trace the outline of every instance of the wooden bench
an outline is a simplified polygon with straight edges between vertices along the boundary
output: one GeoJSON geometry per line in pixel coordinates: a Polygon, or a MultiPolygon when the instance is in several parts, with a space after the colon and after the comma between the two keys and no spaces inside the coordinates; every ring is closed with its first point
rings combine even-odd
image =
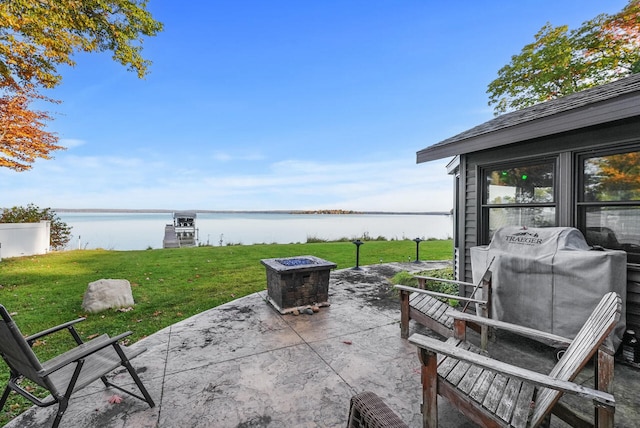
{"type": "Polygon", "coordinates": [[[537,427],[546,422],[552,413],[574,427],[599,427],[614,428],[615,399],[610,393],[613,376],[614,355],[612,350],[601,345],[619,320],[622,306],[620,297],[613,291],[603,297],[573,341],[544,332],[458,312],[450,315],[456,318],[454,326],[455,336],[444,342],[414,333],[408,340],[417,345],[421,363],[423,427],[429,428],[438,426],[437,395],[445,397],[474,423],[484,427],[537,427]],[[492,327],[505,329],[538,340],[569,344],[567,351],[548,375],[511,365],[479,354],[465,340],[466,322],[489,323],[492,327]],[[575,394],[592,401],[595,412],[595,421],[589,421],[558,401],[563,393],[575,394]],[[595,390],[572,382],[594,355],[595,375],[595,390]]]}
{"type": "MultiPolygon", "coordinates": [[[[491,272],[488,268],[479,282],[475,284],[426,276],[415,276],[419,282],[419,288],[400,285],[394,286],[400,291],[401,311],[401,337],[406,339],[409,335],[409,323],[412,319],[439,334],[446,337],[453,336],[454,319],[451,314],[459,312],[438,298],[453,299],[464,303],[462,312],[466,311],[471,304],[475,305],[477,313],[483,317],[490,317],[491,287],[491,272]],[[473,291],[470,297],[465,297],[426,290],[426,281],[435,281],[455,284],[459,286],[472,287],[473,291]],[[473,298],[479,290],[481,294],[481,298],[473,298]]],[[[470,322],[469,326],[481,332],[483,349],[485,348],[488,336],[488,329],[470,322]]]]}

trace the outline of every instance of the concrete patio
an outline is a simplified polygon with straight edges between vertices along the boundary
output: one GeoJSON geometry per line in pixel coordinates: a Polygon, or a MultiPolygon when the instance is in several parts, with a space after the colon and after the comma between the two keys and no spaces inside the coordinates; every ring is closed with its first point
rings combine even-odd
{"type": "MultiPolygon", "coordinates": [[[[100,382],[91,385],[73,398],[60,426],[67,427],[160,427],[164,428],[225,427],[346,427],[351,395],[367,390],[375,392],[411,427],[421,427],[419,360],[414,346],[400,338],[399,309],[396,293],[387,280],[400,270],[416,271],[446,266],[441,262],[395,263],[332,271],[330,283],[330,306],[312,315],[281,315],[265,301],[266,291],[245,297],[205,312],[166,328],[134,345],[147,347],[147,351],[134,360],[133,364],[156,403],[156,408],[150,408],[143,402],[121,393],[122,403],[110,404],[108,399],[118,391],[105,389],[100,382]]],[[[639,396],[640,370],[617,363],[615,377],[616,427],[640,427],[639,396]]],[[[496,358],[549,370],[554,364],[552,350],[542,344],[501,336],[491,345],[490,352],[496,358]]],[[[5,426],[11,428],[50,427],[55,410],[54,406],[46,409],[32,408],[5,426]]],[[[442,427],[468,427],[475,426],[442,399],[440,403],[440,422],[442,427]]],[[[592,385],[591,373],[588,369],[581,379],[586,385],[592,385]]],[[[128,375],[118,372],[116,382],[130,383],[128,375]]],[[[431,334],[415,324],[411,330],[431,334]]],[[[565,426],[554,417],[552,426],[565,426]]]]}

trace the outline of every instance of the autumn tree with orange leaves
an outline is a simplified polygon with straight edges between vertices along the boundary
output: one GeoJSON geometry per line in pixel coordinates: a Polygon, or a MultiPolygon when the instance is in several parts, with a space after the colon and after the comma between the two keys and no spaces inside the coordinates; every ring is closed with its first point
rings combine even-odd
{"type": "Polygon", "coordinates": [[[570,30],[566,25],[555,27],[547,22],[535,36],[535,41],[525,46],[520,54],[512,56],[511,62],[500,69],[497,78],[489,84],[487,91],[489,95],[489,105],[493,105],[495,114],[516,110],[616,80],[632,73],[640,72],[640,0],[631,0],[622,10],[614,15],[602,14],[584,23],[578,29],[570,30]]]}
{"type": "Polygon", "coordinates": [[[54,101],[41,94],[41,90],[56,87],[63,79],[57,69],[61,65],[74,66],[73,54],[79,52],[111,52],[114,60],[122,64],[142,78],[147,72],[150,62],[142,57],[142,45],[144,36],[153,36],[162,30],[162,24],[154,20],[146,8],[148,0],[12,0],[0,2],[0,166],[22,171],[29,169],[37,158],[49,159],[52,151],[63,149],[58,143],[58,136],[46,130],[46,123],[52,119],[49,113],[32,109],[30,104],[36,99],[54,101]]]}
{"type": "Polygon", "coordinates": [[[0,167],[5,167],[20,171],[28,170],[37,157],[48,159],[50,151],[63,149],[63,147],[56,144],[58,140],[56,136],[44,129],[47,121],[51,119],[48,113],[29,109],[29,98],[21,94],[16,95],[6,95],[0,98],[0,154],[0,167]]]}

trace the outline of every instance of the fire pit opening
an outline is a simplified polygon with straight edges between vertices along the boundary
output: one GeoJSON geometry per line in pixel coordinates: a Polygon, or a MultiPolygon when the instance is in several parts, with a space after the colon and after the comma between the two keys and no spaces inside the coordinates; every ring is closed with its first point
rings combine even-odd
{"type": "Polygon", "coordinates": [[[317,263],[315,261],[307,258],[288,258],[286,259],[276,259],[277,262],[285,266],[291,267],[292,266],[300,266],[313,264],[317,263]]]}
{"type": "Polygon", "coordinates": [[[273,306],[281,313],[287,313],[313,306],[328,306],[328,290],[330,271],[337,264],[312,256],[299,256],[298,257],[267,259],[262,259],[261,263],[266,267],[268,299],[273,306]]]}

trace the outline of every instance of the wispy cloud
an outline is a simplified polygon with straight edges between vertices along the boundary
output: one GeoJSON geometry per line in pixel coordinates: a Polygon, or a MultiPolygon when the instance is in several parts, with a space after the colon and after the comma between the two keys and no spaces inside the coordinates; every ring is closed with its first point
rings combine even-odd
{"type": "Polygon", "coordinates": [[[260,172],[247,169],[231,174],[204,168],[174,168],[169,160],[148,162],[145,158],[82,156],[73,155],[38,164],[34,170],[23,173],[0,171],[3,205],[21,205],[32,203],[42,206],[72,208],[97,208],[242,209],[248,210],[337,208],[358,210],[413,211],[450,210],[452,181],[446,174],[445,161],[418,166],[407,159],[391,159],[384,161],[325,162],[290,159],[261,165],[260,172]],[[12,182],[31,189],[30,193],[12,189],[12,182]]]}
{"type": "Polygon", "coordinates": [[[256,161],[264,159],[263,155],[259,153],[235,153],[227,151],[215,151],[211,156],[212,159],[219,162],[245,161],[256,161]]]}

